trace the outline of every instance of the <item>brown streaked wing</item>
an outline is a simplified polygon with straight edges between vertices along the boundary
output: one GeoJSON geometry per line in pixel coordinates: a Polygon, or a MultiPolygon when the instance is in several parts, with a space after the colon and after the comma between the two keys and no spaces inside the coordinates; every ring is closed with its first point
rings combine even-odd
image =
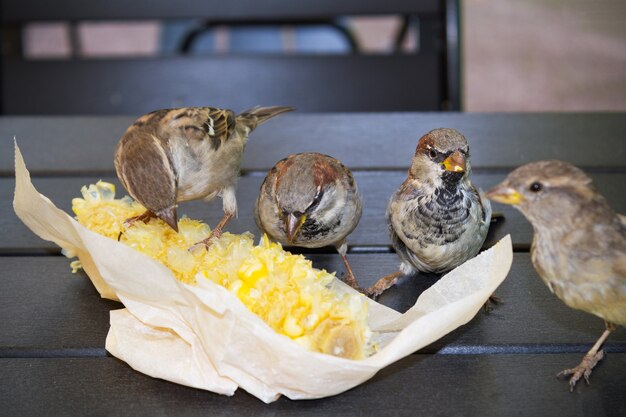
{"type": "Polygon", "coordinates": [[[155,213],[173,207],[176,203],[176,191],[175,174],[168,157],[159,140],[153,135],[140,132],[131,132],[124,137],[117,152],[116,165],[118,176],[131,196],[149,210],[155,213]]]}
{"type": "Polygon", "coordinates": [[[214,133],[211,135],[223,141],[228,139],[234,130],[236,118],[235,114],[231,110],[225,109],[211,108],[207,108],[208,112],[208,117],[213,121],[212,125],[214,133]]]}

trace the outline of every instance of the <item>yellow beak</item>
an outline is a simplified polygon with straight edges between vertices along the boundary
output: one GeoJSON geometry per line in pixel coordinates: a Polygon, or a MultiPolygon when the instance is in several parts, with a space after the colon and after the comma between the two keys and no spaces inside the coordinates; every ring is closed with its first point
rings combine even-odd
{"type": "Polygon", "coordinates": [[[302,226],[306,220],[306,215],[301,215],[303,216],[298,217],[290,213],[285,219],[285,229],[287,233],[287,238],[290,243],[293,243],[300,230],[302,226]]]}
{"type": "Polygon", "coordinates": [[[522,202],[524,198],[520,193],[509,187],[498,185],[490,190],[486,193],[487,197],[492,200],[503,204],[516,205],[522,202]]]}
{"type": "Polygon", "coordinates": [[[461,173],[465,172],[466,168],[466,163],[465,158],[459,151],[455,151],[444,160],[443,163],[444,168],[448,171],[461,173]]]}

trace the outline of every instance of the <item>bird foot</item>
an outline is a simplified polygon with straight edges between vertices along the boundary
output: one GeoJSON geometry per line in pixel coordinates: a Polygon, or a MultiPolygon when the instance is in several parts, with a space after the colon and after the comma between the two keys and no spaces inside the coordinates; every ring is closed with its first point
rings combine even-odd
{"type": "Polygon", "coordinates": [[[402,272],[398,271],[381,278],[373,285],[367,289],[363,292],[372,299],[375,300],[386,290],[390,287],[396,284],[401,276],[402,276],[402,272]]]}
{"type": "Polygon", "coordinates": [[[376,286],[373,286],[369,288],[364,290],[364,294],[371,298],[372,300],[376,301],[380,295],[384,292],[384,289],[373,288],[376,286]]]}
{"type": "MultiPolygon", "coordinates": [[[[129,218],[124,221],[123,225],[124,229],[131,227],[135,222],[140,221],[145,222],[143,223],[148,223],[150,219],[158,217],[155,214],[148,210],[140,215],[129,218]]],[[[119,243],[124,232],[123,230],[119,232],[117,239],[119,243]]]]}
{"type": "Polygon", "coordinates": [[[127,228],[133,225],[135,222],[140,221],[145,222],[143,223],[148,223],[150,219],[158,217],[155,214],[150,211],[147,211],[139,215],[129,218],[124,221],[124,227],[127,228]]]}
{"type": "Polygon", "coordinates": [[[356,279],[356,278],[352,272],[348,265],[348,270],[341,279],[344,283],[348,285],[355,290],[359,292],[367,295],[366,290],[361,287],[356,279]]]}
{"type": "Polygon", "coordinates": [[[358,283],[354,277],[349,274],[346,274],[342,279],[343,282],[348,285],[355,290],[359,292],[369,296],[366,289],[362,288],[358,283]]]}
{"type": "Polygon", "coordinates": [[[209,248],[213,242],[213,238],[218,239],[220,238],[222,233],[221,230],[215,229],[214,229],[209,236],[205,239],[194,244],[189,248],[188,252],[193,252],[197,250],[197,249],[204,248],[208,251],[209,248]]]}
{"type": "Polygon", "coordinates": [[[503,302],[501,298],[497,296],[492,294],[484,304],[483,307],[484,312],[487,314],[491,313],[497,305],[502,304],[502,301],[503,302]]]}
{"type": "Polygon", "coordinates": [[[573,392],[575,386],[582,376],[588,385],[590,382],[589,378],[592,372],[592,370],[600,360],[604,359],[604,352],[605,351],[601,350],[594,354],[586,354],[580,364],[574,368],[564,370],[558,373],[557,377],[563,376],[568,377],[566,376],[572,375],[569,381],[570,388],[570,392],[573,392]]]}

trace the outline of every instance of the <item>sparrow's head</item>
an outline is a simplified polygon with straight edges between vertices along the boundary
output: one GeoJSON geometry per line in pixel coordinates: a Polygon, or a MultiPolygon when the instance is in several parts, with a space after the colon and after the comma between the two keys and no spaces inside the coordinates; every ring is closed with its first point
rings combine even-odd
{"type": "Polygon", "coordinates": [[[348,195],[349,188],[356,188],[352,174],[337,159],[318,153],[302,153],[290,156],[276,165],[275,170],[276,179],[274,195],[278,213],[288,242],[295,244],[321,237],[320,234],[328,233],[330,228],[341,219],[348,195]]]}
{"type": "Polygon", "coordinates": [[[457,184],[463,179],[467,177],[471,169],[469,159],[469,146],[464,136],[455,129],[439,128],[429,132],[419,139],[409,172],[411,177],[424,181],[428,181],[437,186],[452,186],[457,184]]]}
{"type": "Polygon", "coordinates": [[[512,205],[523,213],[534,226],[551,226],[557,221],[573,217],[581,205],[595,198],[602,198],[596,192],[590,178],[580,169],[568,163],[556,160],[533,162],[519,167],[510,173],[505,180],[488,191],[487,197],[497,202],[512,205]]]}

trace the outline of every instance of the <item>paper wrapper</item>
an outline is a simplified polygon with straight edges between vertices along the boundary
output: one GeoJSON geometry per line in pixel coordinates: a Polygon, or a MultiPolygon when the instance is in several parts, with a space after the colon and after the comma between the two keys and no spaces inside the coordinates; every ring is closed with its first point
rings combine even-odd
{"type": "MultiPolygon", "coordinates": [[[[67,251],[78,256],[85,270],[102,297],[121,301],[126,308],[111,312],[110,327],[106,342],[107,350],[137,370],[151,376],[231,396],[239,386],[265,402],[271,402],[284,395],[292,399],[309,399],[335,395],[366,381],[382,368],[433,342],[471,319],[505,278],[512,264],[512,248],[509,235],[493,247],[447,274],[420,296],[413,307],[403,315],[374,301],[369,301],[369,323],[380,347],[377,353],[363,360],[350,360],[306,350],[287,337],[276,333],[257,316],[252,313],[230,292],[206,279],[199,279],[196,287],[176,281],[172,272],[160,263],[123,244],[89,231],[34,189],[20,152],[16,145],[16,185],[14,203],[15,212],[31,230],[45,240],[53,241],[67,251]]],[[[348,291],[352,290],[336,279],[334,284],[348,291]]]]}

